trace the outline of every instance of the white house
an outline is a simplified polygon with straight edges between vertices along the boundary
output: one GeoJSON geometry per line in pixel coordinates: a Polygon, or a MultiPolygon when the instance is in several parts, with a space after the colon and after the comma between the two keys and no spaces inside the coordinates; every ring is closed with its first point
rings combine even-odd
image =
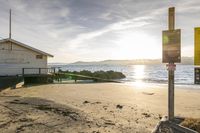
{"type": "MultiPolygon", "coordinates": [[[[48,57],[53,57],[53,55],[47,53],[17,41],[10,38],[6,39],[0,40],[0,76],[15,75],[21,75],[23,71],[23,68],[47,68],[47,61],[48,57]]],[[[40,69],[25,69],[24,72],[26,74],[38,74],[38,70],[40,69]]],[[[45,74],[47,73],[47,69],[42,69],[39,71],[43,74],[45,74]]]]}

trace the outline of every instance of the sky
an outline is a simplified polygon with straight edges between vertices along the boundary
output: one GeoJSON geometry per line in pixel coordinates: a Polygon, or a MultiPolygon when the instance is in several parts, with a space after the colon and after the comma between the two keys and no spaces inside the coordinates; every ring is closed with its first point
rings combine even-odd
{"type": "Polygon", "coordinates": [[[54,58],[50,58],[48,62],[61,63],[67,63],[79,61],[98,61],[111,59],[112,60],[150,59],[162,58],[162,30],[168,30],[168,7],[172,6],[176,7],[176,29],[181,29],[181,51],[182,56],[193,56],[194,52],[194,27],[200,26],[200,0],[0,0],[0,38],[8,38],[9,30],[9,9],[12,9],[12,39],[16,40],[54,55],[54,58]]]}

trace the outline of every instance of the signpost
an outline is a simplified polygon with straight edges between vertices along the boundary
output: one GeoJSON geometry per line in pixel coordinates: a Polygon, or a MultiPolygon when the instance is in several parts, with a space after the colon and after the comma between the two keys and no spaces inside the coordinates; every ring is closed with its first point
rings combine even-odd
{"type": "MultiPolygon", "coordinates": [[[[169,63],[165,66],[167,66],[168,74],[168,117],[163,117],[152,132],[153,133],[173,133],[171,132],[178,133],[197,133],[197,132],[183,126],[181,126],[179,122],[180,122],[184,119],[180,118],[174,117],[174,72],[176,69],[176,65],[173,63],[180,63],[181,61],[181,30],[175,30],[175,9],[176,8],[173,7],[169,8],[169,12],[168,21],[169,21],[168,25],[169,29],[167,31],[163,31],[163,60],[162,58],[163,63],[169,63]]],[[[195,68],[195,71],[196,77],[200,84],[200,68],[198,69],[195,68]]],[[[200,39],[199,41],[199,49],[200,47],[200,39]]],[[[200,35],[200,30],[199,32],[199,37],[200,35]]]]}
{"type": "Polygon", "coordinates": [[[168,24],[168,28],[170,28],[166,31],[163,31],[163,55],[162,62],[165,63],[169,63],[167,64],[168,76],[168,120],[173,120],[174,118],[174,72],[176,68],[176,65],[173,63],[180,63],[181,61],[181,46],[180,48],[181,40],[181,29],[175,30],[175,8],[173,7],[170,8],[169,9],[168,24]]]}
{"type": "Polygon", "coordinates": [[[200,84],[200,68],[197,67],[193,69],[196,69],[194,70],[195,74],[195,84],[200,84]]]}
{"type": "Polygon", "coordinates": [[[195,45],[194,52],[194,61],[195,69],[194,67],[195,71],[194,70],[195,74],[194,81],[195,79],[194,83],[196,84],[200,84],[200,67],[197,66],[200,66],[200,27],[196,27],[195,30],[195,34],[194,32],[195,36],[194,41],[195,45]]]}

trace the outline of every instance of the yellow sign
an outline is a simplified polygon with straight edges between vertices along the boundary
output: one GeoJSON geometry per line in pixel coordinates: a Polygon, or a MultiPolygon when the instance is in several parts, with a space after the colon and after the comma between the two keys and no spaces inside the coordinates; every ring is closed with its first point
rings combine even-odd
{"type": "Polygon", "coordinates": [[[177,30],[171,30],[163,31],[163,55],[162,62],[165,63],[180,63],[181,61],[181,47],[180,49],[181,41],[181,30],[179,29],[177,30]]]}
{"type": "Polygon", "coordinates": [[[200,27],[196,28],[195,29],[195,43],[194,56],[194,65],[200,65],[200,27]]]}

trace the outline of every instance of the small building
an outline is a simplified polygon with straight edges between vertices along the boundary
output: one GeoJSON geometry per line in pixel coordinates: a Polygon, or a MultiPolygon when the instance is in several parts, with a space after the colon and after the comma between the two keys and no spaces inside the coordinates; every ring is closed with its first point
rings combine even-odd
{"type": "Polygon", "coordinates": [[[53,55],[47,53],[22,43],[10,38],[6,39],[0,40],[0,76],[7,76],[22,75],[23,73],[28,74],[39,74],[37,73],[43,74],[47,74],[47,72],[48,72],[46,68],[48,67],[47,64],[48,57],[53,57],[53,55]],[[27,69],[22,69],[25,68],[27,69]]]}

